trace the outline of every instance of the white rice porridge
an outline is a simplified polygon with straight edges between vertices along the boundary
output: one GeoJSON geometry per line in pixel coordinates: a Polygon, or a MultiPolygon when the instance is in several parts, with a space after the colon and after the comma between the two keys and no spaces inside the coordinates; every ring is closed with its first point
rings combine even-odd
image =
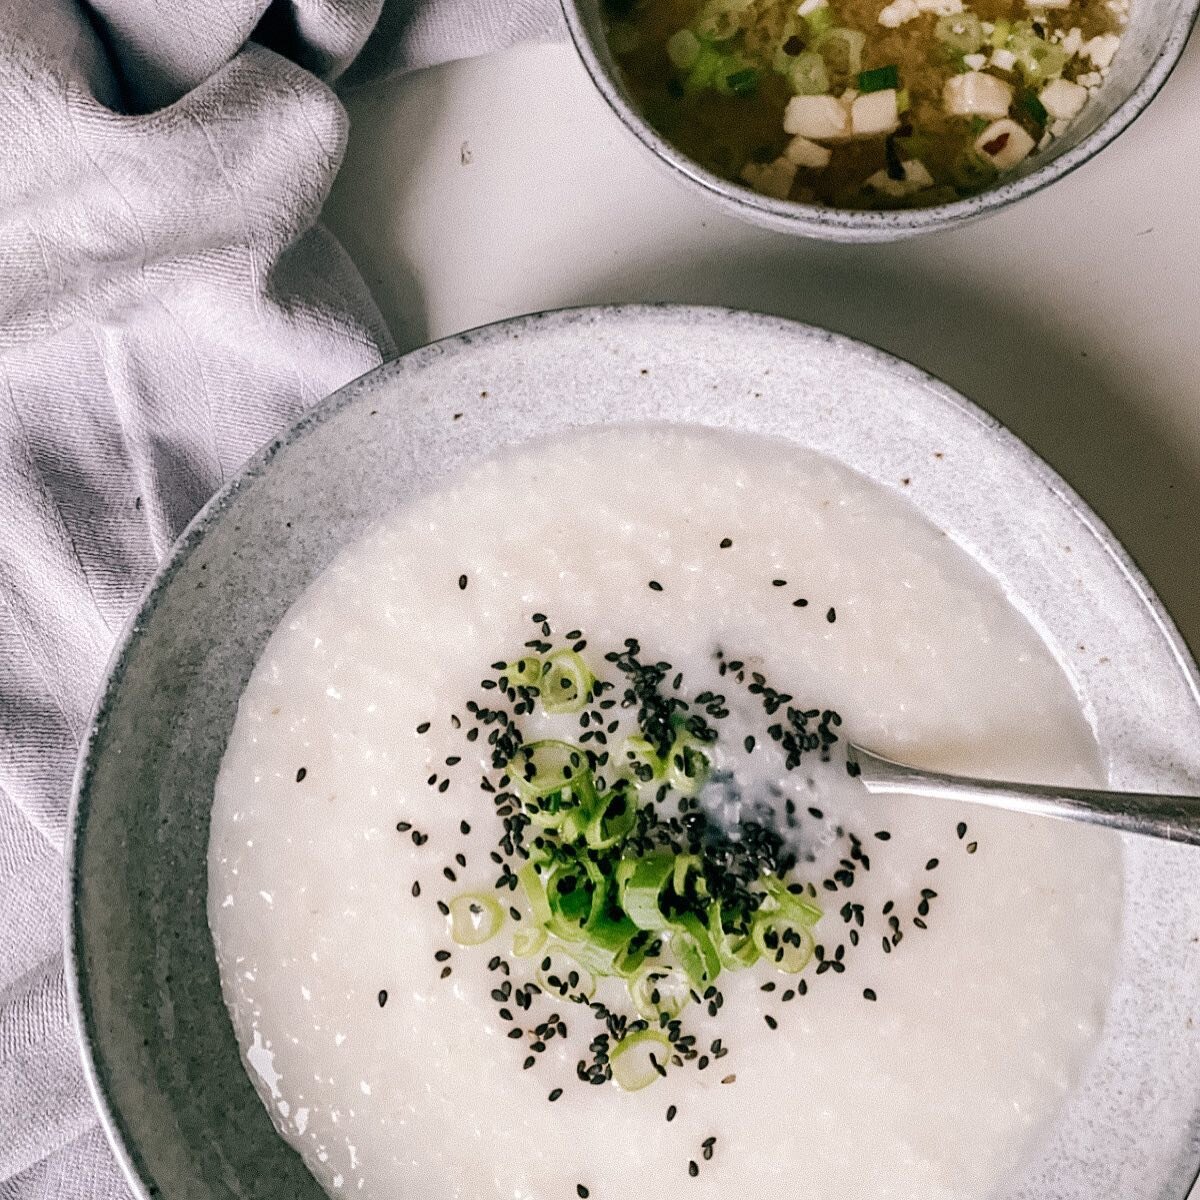
{"type": "MultiPolygon", "coordinates": [[[[867,797],[845,768],[844,739],[936,768],[1084,785],[1103,782],[1093,738],[1067,676],[993,580],[903,501],[828,461],[775,442],[705,430],[642,427],[590,432],[502,457],[409,506],[352,546],[300,597],[270,641],[245,691],[217,784],[209,858],[209,914],[227,1003],[250,1074],[277,1126],[329,1192],[375,1197],[632,1200],[636,1196],[977,1200],[1016,1173],[1076,1082],[1101,1028],[1122,918],[1120,842],[1103,832],[926,800],[867,797]],[[610,745],[634,731],[635,711],[620,704],[625,678],[603,655],[636,638],[644,663],[669,662],[664,692],[725,696],[702,809],[734,822],[750,800],[769,801],[799,859],[790,877],[815,886],[819,956],[793,976],[765,962],[719,974],[720,1009],[703,996],[678,1017],[696,1052],[636,1092],[578,1078],[606,1021],[588,1006],[543,991],[524,1010],[511,997],[537,976],[538,961],[512,955],[512,935],[534,922],[523,890],[494,887],[508,868],[495,796],[480,786],[499,777],[475,706],[499,705],[479,684],[542,638],[558,647],[572,641],[618,703],[603,714],[610,745]],[[813,751],[789,772],[752,673],[804,707],[841,714],[828,763],[813,751]],[[504,927],[482,946],[455,945],[439,907],[467,891],[500,898],[504,927]]],[[[535,712],[519,719],[526,736],[580,740],[581,716],[535,712]]],[[[595,998],[636,1018],[619,979],[600,978],[595,998]]]]}

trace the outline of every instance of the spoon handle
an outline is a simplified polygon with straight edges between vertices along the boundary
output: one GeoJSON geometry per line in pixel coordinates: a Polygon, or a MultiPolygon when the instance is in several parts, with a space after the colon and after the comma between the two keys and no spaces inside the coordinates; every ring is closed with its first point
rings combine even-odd
{"type": "Polygon", "coordinates": [[[849,746],[851,760],[858,764],[860,780],[871,794],[908,794],[976,803],[1029,814],[1084,822],[1126,832],[1192,845],[1200,845],[1200,797],[1131,793],[992,781],[925,771],[884,758],[856,745],[849,746]]]}

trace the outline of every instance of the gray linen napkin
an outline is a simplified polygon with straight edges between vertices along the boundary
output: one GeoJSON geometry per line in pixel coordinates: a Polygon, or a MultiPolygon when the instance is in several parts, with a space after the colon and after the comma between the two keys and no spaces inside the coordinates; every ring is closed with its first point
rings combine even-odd
{"type": "Polygon", "coordinates": [[[249,454],[309,405],[391,353],[391,338],[357,272],[335,240],[315,222],[345,150],[347,117],[328,83],[350,67],[358,80],[556,32],[559,22],[551,0],[398,0],[381,14],[378,0],[164,0],[0,0],[0,1199],[119,1197],[127,1194],[89,1104],[67,1015],[61,949],[62,846],[74,759],[109,652],[148,578],[184,524],[249,454]]]}

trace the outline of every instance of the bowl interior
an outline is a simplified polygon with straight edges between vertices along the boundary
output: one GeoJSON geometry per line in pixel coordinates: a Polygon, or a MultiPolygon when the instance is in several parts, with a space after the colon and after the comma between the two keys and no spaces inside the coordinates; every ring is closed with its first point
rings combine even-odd
{"type": "Polygon", "coordinates": [[[1064,136],[982,194],[949,204],[915,209],[876,212],[841,210],[768,198],[710,173],[673,147],[646,122],[627,93],[604,33],[602,0],[561,0],[571,33],[591,77],[619,118],[657,157],[707,193],[720,206],[732,214],[781,231],[842,241],[884,241],[956,225],[997,209],[1038,190],[1087,161],[1132,122],[1162,86],[1177,61],[1200,8],[1200,0],[1133,0],[1121,47],[1105,81],[1064,136]]]}
{"type": "MultiPolygon", "coordinates": [[[[240,695],[262,646],[290,604],[339,549],[390,510],[499,448],[575,426],[616,421],[673,420],[777,436],[828,454],[909,499],[995,575],[1043,635],[1077,686],[1116,787],[1186,790],[1200,781],[1200,718],[1194,666],[1148,588],[1095,518],[1026,448],[951,391],[915,369],[846,339],[776,319],[709,309],[617,308],[524,318],[434,345],[380,369],[343,390],[267,451],[193,523],[155,585],[116,660],[79,776],[71,848],[73,990],[94,1089],[113,1138],[141,1192],[174,1200],[321,1196],[298,1157],[277,1137],[244,1071],[224,1007],[206,921],[206,851],[213,784],[240,695]]],[[[1195,1175],[1200,1094],[1200,1042],[1189,1024],[1200,1009],[1200,859],[1183,848],[1131,841],[1126,847],[1127,928],[1105,1038],[1080,1088],[1026,1176],[1005,1186],[1005,1200],[1120,1196],[1125,1200],[1182,1200],[1195,1175]]]]}

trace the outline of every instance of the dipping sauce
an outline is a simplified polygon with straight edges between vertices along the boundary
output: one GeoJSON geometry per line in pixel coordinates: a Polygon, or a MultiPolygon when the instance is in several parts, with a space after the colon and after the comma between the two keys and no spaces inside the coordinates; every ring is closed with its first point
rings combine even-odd
{"type": "Polygon", "coordinates": [[[1083,784],[1102,782],[1095,744],[1067,676],[994,582],[902,499],[825,460],[778,442],[679,427],[633,426],[588,432],[497,458],[402,510],[350,548],[300,597],[270,641],[245,691],[218,780],[211,829],[208,911],[226,1000],[249,1072],[277,1126],[332,1195],[564,1199],[670,1195],[775,1198],[834,1193],[849,1200],[977,1200],[1017,1173],[1078,1078],[1103,1022],[1122,914],[1120,842],[1100,831],[925,800],[867,797],[845,765],[847,738],[935,768],[1083,784]],[[706,914],[725,883],[707,869],[717,843],[755,891],[775,879],[796,890],[763,900],[762,951],[696,985],[685,909],[706,914]],[[683,990],[654,996],[596,964],[597,947],[628,914],[675,916],[647,961],[683,966],[683,990]],[[647,885],[645,864],[674,827],[708,829],[696,869],[672,853],[672,878],[647,885]],[[520,749],[555,742],[582,756],[554,793],[541,785],[562,765],[525,764],[520,749]],[[610,884],[620,903],[584,936],[579,894],[610,884]],[[633,810],[658,806],[631,826],[619,804],[596,807],[621,786],[633,810]],[[540,897],[509,876],[542,857],[540,897]],[[571,944],[541,930],[549,897],[571,944]],[[668,746],[654,757],[654,717],[665,711],[668,746]],[[608,882],[585,880],[585,858],[608,882]]]}
{"type": "Polygon", "coordinates": [[[652,126],[707,170],[773,197],[854,209],[920,206],[950,202],[983,190],[1067,131],[1106,76],[1128,14],[1127,0],[747,0],[609,0],[607,34],[626,86],[652,126]]]}

